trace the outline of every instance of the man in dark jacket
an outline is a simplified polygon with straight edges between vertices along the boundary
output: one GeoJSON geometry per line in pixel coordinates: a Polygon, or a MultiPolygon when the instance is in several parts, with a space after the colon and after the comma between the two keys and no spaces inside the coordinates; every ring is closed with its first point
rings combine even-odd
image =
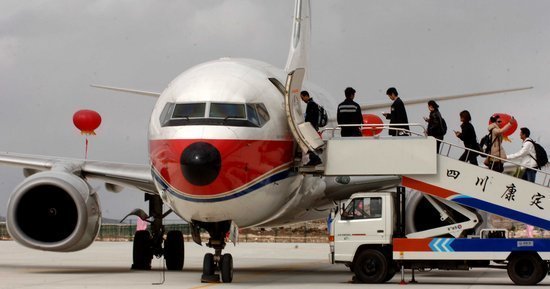
{"type": "MultiPolygon", "coordinates": [[[[308,91],[301,91],[300,95],[302,100],[306,103],[305,122],[309,122],[315,129],[317,132],[319,127],[319,109],[318,105],[314,102],[313,98],[309,95],[308,91]]],[[[305,166],[314,166],[318,165],[322,163],[321,159],[312,151],[308,151],[309,161],[305,166]]]]}
{"type": "Polygon", "coordinates": [[[308,91],[301,91],[300,95],[302,100],[306,103],[305,122],[310,122],[313,127],[314,127],[317,132],[319,128],[319,108],[317,104],[309,94],[308,91]]]}
{"type": "MultiPolygon", "coordinates": [[[[356,92],[353,88],[349,87],[345,89],[345,94],[346,100],[338,105],[337,116],[337,121],[339,125],[358,124],[363,124],[363,120],[360,106],[355,102],[353,100],[356,92]]],[[[341,132],[341,137],[362,136],[360,127],[342,127],[341,132]]]]}
{"type": "MultiPolygon", "coordinates": [[[[382,114],[387,118],[385,119],[390,119],[390,124],[404,124],[408,123],[408,119],[405,107],[403,101],[398,97],[398,93],[395,87],[391,87],[386,91],[387,96],[394,102],[391,106],[391,112],[382,114]]],[[[393,136],[398,136],[409,135],[409,133],[404,131],[398,130],[394,130],[390,129],[389,134],[393,136]]],[[[401,126],[391,126],[391,128],[399,128],[403,129],[410,130],[408,125],[403,125],[401,126]]]]}

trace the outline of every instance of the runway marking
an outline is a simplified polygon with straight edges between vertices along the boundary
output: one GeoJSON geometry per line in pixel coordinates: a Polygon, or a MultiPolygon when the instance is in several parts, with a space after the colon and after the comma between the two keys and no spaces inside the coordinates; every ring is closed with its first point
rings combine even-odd
{"type": "Polygon", "coordinates": [[[193,287],[190,288],[193,289],[206,288],[208,287],[215,286],[220,284],[224,284],[222,283],[209,283],[204,285],[193,287]]]}

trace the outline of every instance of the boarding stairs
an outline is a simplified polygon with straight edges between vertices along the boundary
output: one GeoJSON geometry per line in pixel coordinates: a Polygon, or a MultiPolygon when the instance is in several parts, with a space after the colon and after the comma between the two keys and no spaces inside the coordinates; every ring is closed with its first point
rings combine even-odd
{"type": "MultiPolygon", "coordinates": [[[[483,153],[471,151],[462,147],[442,141],[439,153],[436,153],[436,141],[433,137],[409,136],[410,137],[342,138],[334,138],[327,140],[323,172],[325,176],[380,175],[397,175],[402,177],[402,186],[416,190],[435,197],[439,200],[449,201],[477,209],[548,230],[550,230],[550,173],[538,171],[538,183],[532,183],[510,175],[493,171],[488,168],[463,162],[449,156],[452,151],[459,152],[466,150],[472,153],[477,153],[485,157],[483,153]]],[[[519,166],[519,164],[502,159],[506,167],[519,166]]]]}
{"type": "MultiPolygon", "coordinates": [[[[389,137],[353,137],[341,138],[335,137],[335,132],[344,126],[324,129],[320,135],[308,122],[304,122],[299,95],[306,70],[299,68],[289,73],[285,87],[285,110],[290,130],[297,143],[297,147],[304,155],[309,151],[317,153],[324,160],[322,165],[311,168],[307,168],[297,165],[298,171],[304,174],[315,174],[329,176],[375,176],[386,175],[401,176],[402,186],[417,190],[437,198],[448,206],[455,206],[451,203],[464,205],[541,228],[550,231],[550,174],[543,171],[537,171],[542,183],[531,183],[513,176],[493,171],[487,168],[463,162],[449,156],[452,150],[468,151],[487,157],[484,153],[471,151],[467,149],[441,140],[440,151],[436,153],[436,138],[427,137],[422,125],[416,124],[405,124],[411,127],[422,127],[423,132],[406,131],[411,136],[389,137]]],[[[401,130],[386,124],[380,125],[364,124],[361,129],[401,130]]],[[[520,166],[516,163],[501,160],[509,166],[520,166]]]]}

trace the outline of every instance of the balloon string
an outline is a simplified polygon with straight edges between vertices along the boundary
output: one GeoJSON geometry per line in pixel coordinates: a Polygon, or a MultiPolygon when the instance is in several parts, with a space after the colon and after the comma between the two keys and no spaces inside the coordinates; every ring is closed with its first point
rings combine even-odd
{"type": "Polygon", "coordinates": [[[85,159],[87,159],[88,149],[88,139],[86,136],[85,147],[85,159]]]}

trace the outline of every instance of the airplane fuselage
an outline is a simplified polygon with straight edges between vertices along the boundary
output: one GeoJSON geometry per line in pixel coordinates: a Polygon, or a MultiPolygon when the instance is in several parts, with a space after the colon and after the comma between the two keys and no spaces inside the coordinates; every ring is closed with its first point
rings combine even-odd
{"type": "MultiPolygon", "coordinates": [[[[325,213],[307,213],[305,209],[330,203],[325,199],[319,203],[325,184],[321,177],[304,176],[297,173],[294,162],[296,146],[289,129],[284,109],[284,98],[281,89],[286,76],[284,71],[262,62],[244,59],[220,59],[195,66],[178,76],[159,97],[151,117],[149,131],[149,150],[154,182],[164,202],[178,215],[187,221],[218,222],[232,219],[240,228],[268,223],[282,223],[322,217],[325,213]]],[[[322,92],[311,91],[314,96],[325,96],[322,92]]]]}

